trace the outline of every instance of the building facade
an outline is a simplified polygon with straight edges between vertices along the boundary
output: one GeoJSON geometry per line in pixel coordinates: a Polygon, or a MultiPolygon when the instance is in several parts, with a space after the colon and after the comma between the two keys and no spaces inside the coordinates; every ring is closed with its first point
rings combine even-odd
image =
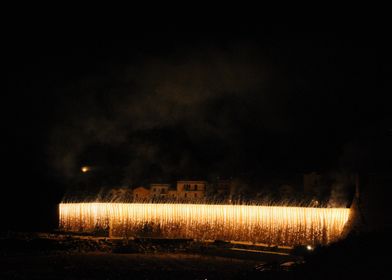
{"type": "Polygon", "coordinates": [[[203,199],[205,198],[207,182],[205,181],[187,181],[183,180],[185,181],[177,181],[177,198],[183,200],[192,200],[203,199]]]}
{"type": "Polygon", "coordinates": [[[172,201],[187,201],[204,199],[206,196],[207,181],[188,181],[184,180],[182,181],[177,181],[176,189],[171,188],[171,184],[164,184],[158,183],[150,184],[150,188],[140,187],[133,189],[133,197],[135,201],[148,200],[158,200],[160,199],[172,201]]]}
{"type": "Polygon", "coordinates": [[[150,198],[155,199],[163,198],[167,198],[170,187],[170,184],[151,184],[150,187],[150,198]]]}
{"type": "Polygon", "coordinates": [[[136,200],[146,200],[150,198],[150,190],[141,186],[142,187],[138,187],[134,189],[133,190],[133,199],[136,200]]]}

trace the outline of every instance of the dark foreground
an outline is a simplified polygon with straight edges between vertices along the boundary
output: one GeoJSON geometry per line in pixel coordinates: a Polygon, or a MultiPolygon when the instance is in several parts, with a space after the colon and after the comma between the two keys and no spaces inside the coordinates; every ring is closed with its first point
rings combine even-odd
{"type": "Polygon", "coordinates": [[[245,279],[252,274],[254,267],[259,263],[256,261],[249,261],[218,257],[197,255],[180,253],[130,254],[92,253],[73,253],[67,254],[14,257],[2,257],[1,262],[3,266],[0,276],[0,279],[241,279],[245,279]]]}
{"type": "Polygon", "coordinates": [[[141,238],[135,239],[110,239],[103,237],[67,235],[55,234],[34,234],[6,233],[0,240],[0,279],[245,279],[258,278],[262,274],[271,273],[275,276],[280,273],[285,273],[301,261],[302,257],[289,255],[287,248],[265,247],[246,244],[236,244],[220,241],[199,241],[178,239],[177,240],[141,238]]]}
{"type": "Polygon", "coordinates": [[[390,238],[390,232],[360,236],[355,236],[333,245],[307,252],[300,248],[293,250],[272,247],[266,248],[249,245],[242,245],[223,242],[203,242],[191,240],[121,239],[109,239],[101,237],[27,234],[2,234],[0,241],[0,279],[193,279],[353,279],[390,279],[391,253],[389,244],[381,242],[390,238]]]}

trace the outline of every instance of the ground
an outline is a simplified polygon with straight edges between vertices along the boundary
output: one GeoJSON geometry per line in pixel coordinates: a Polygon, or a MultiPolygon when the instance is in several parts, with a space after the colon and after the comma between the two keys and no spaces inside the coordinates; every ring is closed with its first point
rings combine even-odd
{"type": "Polygon", "coordinates": [[[74,253],[72,254],[46,255],[40,255],[5,257],[0,258],[2,266],[0,277],[2,279],[219,279],[236,279],[246,277],[246,275],[253,271],[255,266],[260,262],[255,261],[232,259],[228,258],[187,254],[162,253],[150,254],[122,254],[100,253],[74,253]]]}
{"type": "Polygon", "coordinates": [[[270,247],[270,252],[266,252],[267,248],[254,245],[234,244],[222,241],[201,241],[178,239],[163,239],[141,238],[127,240],[123,239],[110,239],[105,237],[50,234],[28,234],[12,233],[3,235],[0,239],[0,279],[243,279],[258,278],[261,274],[276,268],[281,271],[279,265],[291,261],[298,261],[298,257],[287,254],[287,248],[270,247]]]}
{"type": "Polygon", "coordinates": [[[378,232],[353,234],[341,241],[328,246],[318,247],[311,251],[301,246],[293,249],[275,247],[262,247],[251,244],[247,245],[221,241],[206,241],[141,238],[127,239],[111,239],[104,237],[25,233],[0,233],[0,279],[145,279],[264,279],[302,279],[391,279],[390,266],[390,243],[391,229],[378,232]]]}

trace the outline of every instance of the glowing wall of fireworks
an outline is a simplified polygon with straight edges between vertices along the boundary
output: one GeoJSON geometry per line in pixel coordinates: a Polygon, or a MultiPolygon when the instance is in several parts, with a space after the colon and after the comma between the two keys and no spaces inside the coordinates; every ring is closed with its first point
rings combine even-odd
{"type": "Polygon", "coordinates": [[[59,205],[60,221],[60,228],[69,231],[80,231],[109,230],[113,236],[151,236],[173,238],[215,239],[227,240],[248,241],[281,245],[310,244],[327,244],[340,238],[349,216],[349,209],[343,208],[323,208],[229,205],[189,204],[148,204],[126,203],[63,203],[59,205]]]}

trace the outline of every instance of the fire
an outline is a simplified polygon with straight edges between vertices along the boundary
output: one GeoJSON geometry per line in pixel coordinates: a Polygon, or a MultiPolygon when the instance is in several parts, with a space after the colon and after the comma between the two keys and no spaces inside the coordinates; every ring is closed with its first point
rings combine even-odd
{"type": "Polygon", "coordinates": [[[336,240],[342,236],[343,229],[349,217],[349,208],[320,208],[298,207],[262,206],[238,205],[190,204],[117,203],[61,203],[59,207],[60,219],[60,228],[70,231],[94,231],[99,229],[109,230],[113,236],[157,236],[171,238],[184,238],[226,240],[247,241],[278,245],[317,244],[327,244],[336,240]]]}

